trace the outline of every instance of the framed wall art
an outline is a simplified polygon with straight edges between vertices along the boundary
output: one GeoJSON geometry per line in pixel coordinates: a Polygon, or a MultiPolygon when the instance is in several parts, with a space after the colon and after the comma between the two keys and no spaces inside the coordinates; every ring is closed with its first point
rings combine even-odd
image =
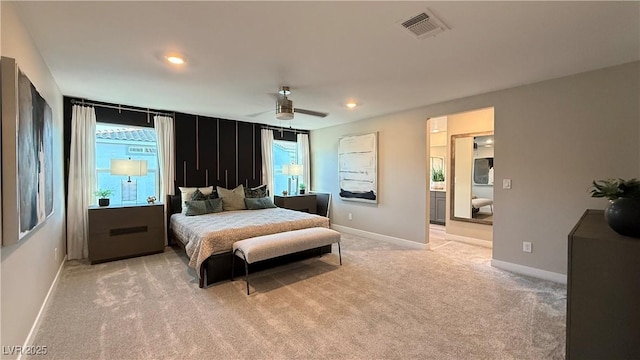
{"type": "Polygon", "coordinates": [[[2,169],[3,173],[2,192],[2,244],[7,245],[15,243],[23,239],[46,220],[53,212],[53,148],[52,110],[25,74],[18,68],[14,59],[2,57],[1,64],[2,100],[2,169]]]}
{"type": "Polygon", "coordinates": [[[344,136],[339,139],[338,153],[339,159],[339,170],[340,198],[344,200],[374,203],[378,203],[377,174],[377,144],[378,136],[377,132],[359,135],[344,136]]]}

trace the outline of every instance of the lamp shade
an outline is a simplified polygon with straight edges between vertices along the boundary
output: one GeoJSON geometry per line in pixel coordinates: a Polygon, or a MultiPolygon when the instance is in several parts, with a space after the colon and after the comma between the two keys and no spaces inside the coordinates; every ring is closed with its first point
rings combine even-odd
{"type": "Polygon", "coordinates": [[[110,171],[112,175],[135,176],[147,176],[147,160],[118,159],[111,159],[110,171]]]}
{"type": "Polygon", "coordinates": [[[296,164],[291,164],[289,169],[290,171],[290,175],[295,175],[293,176],[302,175],[302,165],[296,164]]]}
{"type": "Polygon", "coordinates": [[[302,175],[302,165],[296,164],[284,164],[286,165],[282,165],[282,174],[287,175],[291,175],[295,176],[298,175],[302,175]]]}

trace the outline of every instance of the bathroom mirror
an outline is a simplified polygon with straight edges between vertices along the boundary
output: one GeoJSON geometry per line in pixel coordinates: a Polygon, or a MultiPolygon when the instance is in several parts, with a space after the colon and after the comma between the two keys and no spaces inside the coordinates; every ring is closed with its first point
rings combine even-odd
{"type": "Polygon", "coordinates": [[[453,220],[493,225],[493,189],[494,137],[492,132],[451,135],[451,162],[450,177],[452,181],[450,195],[450,218],[453,220]]]}

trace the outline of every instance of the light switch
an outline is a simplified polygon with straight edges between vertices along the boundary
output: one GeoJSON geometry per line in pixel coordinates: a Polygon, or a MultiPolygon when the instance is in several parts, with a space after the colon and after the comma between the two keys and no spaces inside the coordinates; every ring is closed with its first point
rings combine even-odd
{"type": "Polygon", "coordinates": [[[511,189],[511,179],[503,179],[503,189],[511,189]]]}

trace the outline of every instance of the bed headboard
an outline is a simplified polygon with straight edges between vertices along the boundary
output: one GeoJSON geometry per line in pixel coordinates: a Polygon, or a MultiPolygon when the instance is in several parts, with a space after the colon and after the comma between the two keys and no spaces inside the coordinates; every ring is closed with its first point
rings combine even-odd
{"type": "Polygon", "coordinates": [[[166,203],[167,205],[168,216],[169,218],[172,214],[179,213],[182,211],[181,205],[181,195],[179,194],[177,195],[167,195],[166,203]]]}

